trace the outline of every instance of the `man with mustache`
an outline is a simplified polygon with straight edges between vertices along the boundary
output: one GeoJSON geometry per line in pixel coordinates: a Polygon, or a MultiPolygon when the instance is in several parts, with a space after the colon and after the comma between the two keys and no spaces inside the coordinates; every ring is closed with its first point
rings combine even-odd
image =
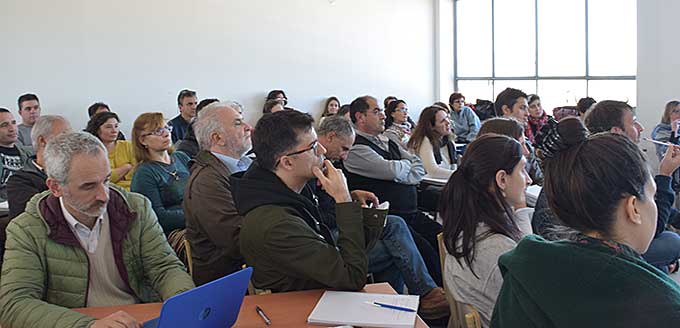
{"type": "Polygon", "coordinates": [[[26,206],[26,211],[11,221],[7,228],[7,242],[0,283],[0,325],[8,327],[142,327],[137,321],[125,312],[118,312],[99,320],[70,310],[70,308],[123,305],[128,304],[158,302],[195,287],[193,281],[167,242],[148,199],[138,194],[126,192],[110,183],[111,172],[105,147],[96,137],[84,132],[60,134],[49,141],[44,151],[48,190],[33,197],[26,206]]]}

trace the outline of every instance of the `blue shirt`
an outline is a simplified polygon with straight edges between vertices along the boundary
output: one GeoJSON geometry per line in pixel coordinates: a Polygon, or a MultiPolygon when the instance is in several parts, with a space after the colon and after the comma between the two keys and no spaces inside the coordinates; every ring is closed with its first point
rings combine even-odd
{"type": "Polygon", "coordinates": [[[451,110],[451,116],[453,128],[457,141],[461,141],[470,142],[474,140],[477,135],[481,126],[481,123],[478,117],[470,107],[463,106],[459,112],[454,111],[456,110],[451,110]]]}
{"type": "Polygon", "coordinates": [[[234,158],[226,155],[214,152],[210,152],[215,156],[222,161],[231,173],[235,173],[247,170],[253,161],[250,157],[244,156],[239,159],[234,158]]]}

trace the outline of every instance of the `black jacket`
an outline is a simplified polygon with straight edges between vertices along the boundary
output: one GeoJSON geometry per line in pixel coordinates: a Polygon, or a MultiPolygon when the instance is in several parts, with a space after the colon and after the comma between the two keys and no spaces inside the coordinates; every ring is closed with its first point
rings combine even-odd
{"type": "Polygon", "coordinates": [[[44,171],[39,169],[34,162],[35,158],[32,158],[27,161],[22,169],[14,173],[8,180],[6,186],[8,195],[9,211],[9,220],[17,216],[23,212],[28,201],[36,194],[48,189],[46,185],[46,181],[47,177],[44,171]]]}

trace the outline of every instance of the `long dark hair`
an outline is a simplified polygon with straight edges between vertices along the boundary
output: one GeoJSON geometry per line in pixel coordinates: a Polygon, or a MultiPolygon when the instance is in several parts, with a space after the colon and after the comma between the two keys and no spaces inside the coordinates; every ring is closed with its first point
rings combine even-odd
{"type": "Polygon", "coordinates": [[[512,207],[506,200],[496,182],[496,175],[498,171],[503,170],[509,174],[514,171],[515,166],[520,162],[523,155],[521,146],[516,140],[506,136],[492,134],[488,134],[478,138],[468,145],[459,167],[450,177],[441,194],[439,208],[439,212],[443,220],[444,243],[447,250],[461,264],[461,257],[475,275],[472,265],[474,259],[476,242],[493,234],[501,234],[518,242],[521,237],[520,230],[514,220],[514,215],[512,207]],[[486,224],[489,228],[489,233],[478,237],[477,230],[480,223],[486,224]]]}
{"type": "Polygon", "coordinates": [[[644,201],[644,187],[651,177],[648,166],[640,150],[630,139],[623,135],[606,132],[590,135],[579,118],[569,117],[558,122],[551,120],[542,130],[542,135],[537,141],[537,155],[542,159],[545,174],[544,189],[550,207],[562,222],[572,228],[582,232],[596,231],[608,239],[613,237],[612,230],[616,219],[615,212],[621,200],[628,196],[634,196],[644,201]]]}
{"type": "Polygon", "coordinates": [[[417,155],[424,139],[428,138],[434,150],[438,150],[442,146],[441,143],[442,136],[435,132],[434,127],[436,120],[436,116],[439,111],[447,112],[445,109],[438,106],[431,106],[424,109],[419,116],[418,122],[407,144],[408,149],[413,149],[417,155]]]}
{"type": "Polygon", "coordinates": [[[395,112],[399,104],[403,104],[406,105],[405,101],[400,99],[398,99],[390,102],[388,106],[386,107],[385,112],[385,129],[389,128],[390,126],[394,124],[394,120],[391,114],[395,112]]]}

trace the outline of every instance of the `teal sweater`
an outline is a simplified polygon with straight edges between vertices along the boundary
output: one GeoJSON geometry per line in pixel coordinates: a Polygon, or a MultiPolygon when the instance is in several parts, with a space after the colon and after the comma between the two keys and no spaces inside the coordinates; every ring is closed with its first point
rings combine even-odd
{"type": "Polygon", "coordinates": [[[185,225],[184,211],[182,205],[184,195],[184,191],[190,174],[188,167],[189,157],[182,152],[174,152],[171,156],[172,163],[168,165],[164,163],[153,161],[145,161],[138,165],[132,179],[130,190],[144,195],[151,201],[152,207],[166,235],[176,229],[184,229],[185,225]]]}
{"type": "Polygon", "coordinates": [[[500,257],[499,264],[504,282],[493,313],[491,327],[675,327],[680,321],[680,286],[665,274],[647,263],[630,247],[613,242],[606,242],[583,236],[575,242],[567,241],[550,242],[531,234],[523,239],[516,248],[500,257]]]}

